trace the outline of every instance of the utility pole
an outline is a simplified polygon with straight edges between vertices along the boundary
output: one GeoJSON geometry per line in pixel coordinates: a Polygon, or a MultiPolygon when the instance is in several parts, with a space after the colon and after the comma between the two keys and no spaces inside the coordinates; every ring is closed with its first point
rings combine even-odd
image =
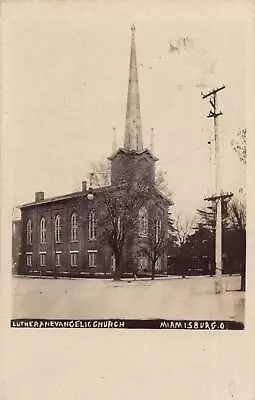
{"type": "Polygon", "coordinates": [[[214,187],[213,189],[215,193],[211,197],[204,199],[210,201],[215,202],[216,210],[216,218],[215,241],[215,264],[216,268],[215,277],[215,292],[220,294],[223,290],[222,283],[222,199],[231,197],[233,194],[229,193],[225,194],[222,193],[220,185],[220,137],[218,127],[217,118],[222,115],[222,112],[217,110],[217,93],[225,88],[224,85],[220,87],[212,90],[206,94],[200,93],[203,99],[209,98],[210,105],[212,107],[207,117],[209,118],[213,118],[214,122],[214,164],[215,170],[214,177],[215,181],[213,185],[214,187]]]}

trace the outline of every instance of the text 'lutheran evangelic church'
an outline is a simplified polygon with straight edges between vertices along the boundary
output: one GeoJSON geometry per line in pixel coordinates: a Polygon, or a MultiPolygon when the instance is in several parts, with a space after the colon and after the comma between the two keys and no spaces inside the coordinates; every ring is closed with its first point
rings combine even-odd
{"type": "Polygon", "coordinates": [[[156,262],[155,271],[162,273],[167,270],[167,256],[165,243],[167,239],[167,219],[170,202],[157,189],[155,185],[155,163],[157,159],[149,149],[143,147],[135,42],[135,26],[131,27],[132,34],[128,90],[124,146],[109,157],[111,165],[111,185],[96,188],[88,187],[86,181],[83,181],[81,191],[52,198],[44,198],[44,192],[35,192],[35,202],[21,205],[21,247],[18,270],[22,274],[59,275],[86,276],[94,272],[109,272],[114,271],[116,265],[115,248],[120,243],[124,246],[121,257],[122,272],[149,272],[152,267],[149,249],[156,251],[157,244],[161,240],[161,253],[156,262]],[[129,205],[136,214],[128,222],[128,229],[124,240],[124,244],[115,240],[127,220],[126,216],[121,208],[129,205]],[[107,217],[107,206],[114,214],[113,221],[117,220],[117,233],[110,227],[112,220],[107,217]],[[120,206],[115,210],[112,203],[106,202],[109,197],[118,199],[120,206]],[[106,241],[103,232],[107,232],[111,234],[110,240],[106,241]],[[139,197],[139,208],[132,206],[139,197]],[[130,203],[127,197],[131,196],[130,203]]]}

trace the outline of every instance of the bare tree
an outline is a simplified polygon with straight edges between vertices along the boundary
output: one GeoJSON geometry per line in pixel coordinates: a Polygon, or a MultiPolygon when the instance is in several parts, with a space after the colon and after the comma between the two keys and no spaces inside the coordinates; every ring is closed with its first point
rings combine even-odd
{"type": "MultiPolygon", "coordinates": [[[[140,208],[145,205],[149,208],[152,204],[151,199],[155,199],[158,192],[157,188],[153,184],[149,183],[144,179],[146,171],[141,171],[140,165],[138,169],[133,165],[130,171],[126,172],[124,183],[114,187],[110,186],[110,169],[105,162],[93,165],[91,177],[91,182],[97,188],[101,188],[101,198],[102,200],[98,214],[99,216],[97,223],[99,230],[99,234],[101,242],[109,245],[113,253],[115,260],[115,269],[114,280],[120,280],[123,268],[122,265],[123,255],[127,246],[132,246],[132,240],[134,240],[134,233],[136,230],[139,213],[140,208]]],[[[157,254],[162,246],[158,242],[156,248],[157,248],[157,254]]],[[[155,249],[154,250],[153,260],[155,260],[155,249]]]]}
{"type": "Polygon", "coordinates": [[[234,229],[245,230],[246,228],[246,205],[244,201],[239,200],[235,198],[230,202],[229,207],[229,219],[230,227],[234,229]]]}
{"type": "Polygon", "coordinates": [[[185,257],[185,244],[186,244],[194,229],[195,219],[196,218],[189,218],[180,213],[178,213],[175,218],[174,220],[175,236],[175,241],[180,250],[180,264],[182,276],[184,279],[186,275],[186,269],[187,267],[185,257]]]}
{"type": "Polygon", "coordinates": [[[122,263],[124,250],[129,238],[129,234],[135,230],[135,226],[138,216],[139,209],[146,200],[148,193],[134,189],[131,184],[126,184],[118,190],[112,191],[109,190],[104,193],[103,198],[103,204],[98,222],[100,233],[100,238],[103,243],[108,243],[115,257],[115,267],[114,280],[120,280],[122,272],[122,263]]]}
{"type": "Polygon", "coordinates": [[[171,201],[171,199],[173,195],[173,193],[169,191],[168,183],[167,174],[166,172],[159,168],[156,171],[155,182],[156,188],[166,197],[171,201]]]}
{"type": "Polygon", "coordinates": [[[125,182],[117,187],[106,187],[102,194],[103,202],[100,208],[101,209],[98,224],[100,231],[100,238],[103,243],[108,243],[114,255],[115,261],[115,268],[114,279],[118,281],[121,277],[123,268],[123,254],[127,247],[131,244],[134,231],[135,231],[138,218],[139,209],[147,202],[150,196],[151,187],[145,184],[142,179],[136,179],[136,169],[132,168],[125,177],[125,182]]]}
{"type": "Polygon", "coordinates": [[[172,229],[172,223],[170,213],[168,213],[167,228],[166,230],[165,226],[164,215],[157,212],[157,207],[156,210],[154,204],[154,209],[151,214],[150,221],[151,229],[149,229],[147,246],[144,246],[143,249],[147,255],[149,259],[151,266],[151,279],[153,280],[155,279],[156,269],[157,262],[160,261],[167,248],[168,244],[168,238],[172,229]]]}
{"type": "MultiPolygon", "coordinates": [[[[246,244],[246,206],[245,201],[238,201],[235,198],[230,205],[230,225],[234,231],[235,230],[238,237],[239,256],[241,257],[241,290],[245,291],[246,285],[246,249],[245,251],[246,244]]],[[[234,150],[238,155],[241,162],[246,166],[247,156],[247,133],[246,129],[243,129],[238,132],[237,136],[237,140],[232,140],[231,144],[234,150]]],[[[239,192],[243,192],[242,188],[239,192]]]]}
{"type": "Polygon", "coordinates": [[[104,159],[97,162],[93,162],[90,167],[90,171],[87,175],[87,180],[89,181],[89,185],[92,187],[96,187],[97,188],[101,187],[108,186],[111,184],[111,168],[110,161],[104,159]]]}
{"type": "Polygon", "coordinates": [[[229,206],[229,224],[230,232],[232,240],[232,247],[235,254],[235,258],[240,263],[241,279],[241,290],[245,292],[246,284],[246,206],[245,202],[234,198],[231,202],[229,206]]]}
{"type": "Polygon", "coordinates": [[[186,242],[188,238],[192,232],[194,228],[195,218],[190,219],[180,213],[179,212],[174,220],[174,224],[175,232],[176,242],[179,247],[182,247],[186,242]]]}

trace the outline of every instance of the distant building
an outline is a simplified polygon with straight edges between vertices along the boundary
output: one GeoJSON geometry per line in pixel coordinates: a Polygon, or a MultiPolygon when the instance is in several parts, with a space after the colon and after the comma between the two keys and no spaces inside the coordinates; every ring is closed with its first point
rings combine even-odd
{"type": "MultiPolygon", "coordinates": [[[[124,199],[127,195],[126,188],[130,183],[136,191],[141,190],[137,182],[143,182],[143,203],[139,209],[126,239],[122,259],[122,272],[133,271],[150,271],[152,267],[152,262],[149,256],[148,248],[150,238],[156,237],[156,241],[161,236],[166,240],[168,210],[170,203],[155,187],[155,163],[157,159],[149,149],[143,147],[136,55],[135,42],[135,29],[133,25],[132,34],[131,49],[124,146],[116,151],[109,158],[111,165],[111,185],[97,188],[88,187],[86,181],[82,182],[81,191],[60,196],[46,199],[43,192],[36,192],[34,202],[21,206],[21,256],[19,268],[21,274],[38,273],[42,275],[58,275],[71,274],[75,276],[85,276],[90,272],[109,272],[115,269],[116,260],[111,244],[102,240],[102,232],[108,227],[103,224],[109,224],[109,219],[102,220],[102,210],[107,209],[105,200],[109,195],[124,199]]],[[[163,249],[156,263],[156,269],[160,272],[167,272],[167,258],[166,249],[163,249]]],[[[117,216],[120,231],[122,222],[121,215],[117,216]]]]}

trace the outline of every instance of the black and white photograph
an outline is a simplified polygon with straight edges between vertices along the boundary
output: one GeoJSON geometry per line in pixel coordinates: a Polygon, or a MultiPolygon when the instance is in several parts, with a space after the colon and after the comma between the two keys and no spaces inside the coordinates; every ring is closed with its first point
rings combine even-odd
{"type": "Polygon", "coordinates": [[[102,5],[95,9],[86,2],[86,7],[68,7],[67,2],[53,8],[50,3],[39,11],[5,6],[2,37],[3,105],[5,136],[11,137],[11,162],[13,170],[10,178],[13,189],[12,208],[12,261],[9,267],[11,273],[12,327],[40,327],[40,321],[55,321],[51,327],[65,327],[72,321],[71,327],[230,329],[245,329],[246,263],[246,205],[247,201],[246,172],[248,127],[247,122],[247,22],[245,13],[191,13],[180,11],[169,13],[148,8],[146,13],[122,12],[120,7],[109,9],[102,5]]]}

